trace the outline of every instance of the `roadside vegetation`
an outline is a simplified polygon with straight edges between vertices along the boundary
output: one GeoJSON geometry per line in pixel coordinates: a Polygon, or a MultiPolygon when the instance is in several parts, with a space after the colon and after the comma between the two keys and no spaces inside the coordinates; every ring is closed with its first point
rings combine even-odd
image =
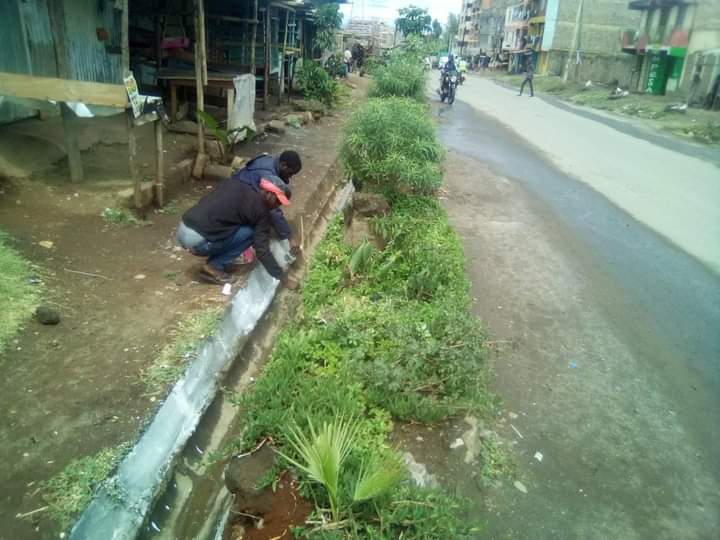
{"type": "MultiPolygon", "coordinates": [[[[575,104],[650,121],[658,124],[661,129],[706,144],[720,144],[720,120],[716,112],[695,108],[688,108],[684,112],[667,109],[671,105],[680,103],[676,96],[656,96],[638,93],[633,93],[617,99],[608,99],[609,94],[612,89],[607,86],[597,84],[588,88],[581,84],[572,82],[564,83],[560,77],[552,76],[536,76],[533,80],[535,91],[544,92],[575,104]]],[[[494,74],[495,77],[514,86],[521,86],[523,75],[494,74]]]]}
{"type": "Polygon", "coordinates": [[[2,301],[3,308],[0,312],[0,354],[4,350],[19,330],[31,317],[39,302],[39,292],[38,285],[33,282],[33,271],[30,263],[21,256],[12,246],[10,238],[6,233],[0,231],[0,282],[0,297],[2,301]]]}
{"type": "Polygon", "coordinates": [[[394,96],[372,99],[352,116],[346,128],[342,156],[346,173],[361,189],[382,194],[392,206],[389,215],[372,219],[372,229],[385,247],[379,250],[367,241],[354,248],[344,241],[342,218],[336,218],[315,253],[308,278],[301,292],[302,314],[281,333],[264,371],[251,391],[233,398],[242,411],[243,430],[229,451],[248,451],[264,438],[272,439],[279,454],[274,475],[291,466],[301,478],[301,493],[317,507],[308,523],[294,530],[297,538],[455,539],[475,537],[481,528],[466,517],[467,502],[438,490],[411,486],[399,451],[389,443],[394,421],[438,422],[462,415],[487,413],[494,406],[485,388],[485,339],[477,319],[470,314],[469,282],[464,272],[464,255],[458,238],[433,194],[440,187],[442,154],[427,107],[414,96],[394,96]]]}
{"type": "Polygon", "coordinates": [[[103,449],[96,454],[75,460],[69,464],[59,473],[41,485],[41,494],[44,501],[48,506],[49,514],[56,523],[61,531],[67,530],[82,511],[89,503],[98,485],[107,479],[116,468],[121,458],[129,450],[129,444],[103,449]]]}

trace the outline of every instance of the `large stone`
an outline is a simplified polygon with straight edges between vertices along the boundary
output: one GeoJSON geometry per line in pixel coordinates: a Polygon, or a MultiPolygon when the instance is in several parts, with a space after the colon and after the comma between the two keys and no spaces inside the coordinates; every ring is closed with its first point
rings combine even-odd
{"type": "Polygon", "coordinates": [[[279,120],[273,120],[266,125],[266,131],[271,133],[282,134],[286,133],[286,128],[283,122],[279,120]]]}
{"type": "Polygon", "coordinates": [[[57,325],[60,321],[60,317],[58,312],[54,309],[50,307],[46,306],[41,306],[36,309],[35,315],[36,319],[42,324],[47,325],[57,325]]]}
{"type": "Polygon", "coordinates": [[[292,114],[288,114],[285,118],[285,123],[289,126],[296,128],[302,127],[300,126],[305,123],[303,117],[300,115],[292,114]]]}
{"type": "MultiPolygon", "coordinates": [[[[141,182],[140,191],[140,203],[141,207],[149,206],[154,200],[154,182],[141,182]]],[[[130,208],[135,208],[134,189],[133,187],[129,187],[118,192],[118,204],[123,207],[130,208]]]]}
{"type": "Polygon", "coordinates": [[[219,182],[226,179],[230,177],[234,171],[230,166],[221,165],[213,164],[209,164],[205,166],[203,177],[204,180],[215,181],[219,182]]]}
{"type": "Polygon", "coordinates": [[[373,193],[359,192],[353,194],[351,204],[346,207],[346,213],[349,211],[353,216],[370,217],[375,217],[388,215],[390,211],[390,206],[386,199],[381,195],[373,193]]]}
{"type": "Polygon", "coordinates": [[[390,212],[390,207],[387,201],[380,195],[372,193],[357,192],[353,194],[352,202],[345,207],[344,214],[345,231],[344,236],[345,242],[353,246],[357,246],[366,240],[370,242],[376,248],[380,250],[384,249],[386,244],[382,237],[373,230],[370,223],[371,218],[386,215],[390,212]]]}
{"type": "Polygon", "coordinates": [[[240,458],[232,458],[225,469],[225,482],[229,491],[235,495],[235,508],[239,511],[258,516],[262,516],[272,511],[273,493],[270,487],[260,489],[256,488],[260,482],[273,467],[275,456],[273,451],[266,445],[251,455],[240,458]]]}

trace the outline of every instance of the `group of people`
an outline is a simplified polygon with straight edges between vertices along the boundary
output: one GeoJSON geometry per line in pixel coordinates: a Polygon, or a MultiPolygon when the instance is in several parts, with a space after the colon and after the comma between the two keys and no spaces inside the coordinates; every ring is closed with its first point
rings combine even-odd
{"type": "Polygon", "coordinates": [[[297,284],[286,276],[270,249],[270,241],[273,235],[290,241],[292,255],[298,255],[301,245],[292,238],[292,230],[280,207],[289,205],[292,194],[290,187],[290,179],[302,170],[302,162],[297,152],[288,149],[276,157],[264,154],[252,159],[241,169],[219,184],[215,190],[205,196],[194,206],[185,212],[178,227],[176,236],[178,243],[192,254],[207,259],[197,276],[201,281],[213,284],[233,283],[235,279],[234,273],[242,266],[235,261],[252,246],[257,258],[271,276],[279,280],[288,288],[296,288],[297,284]]]}

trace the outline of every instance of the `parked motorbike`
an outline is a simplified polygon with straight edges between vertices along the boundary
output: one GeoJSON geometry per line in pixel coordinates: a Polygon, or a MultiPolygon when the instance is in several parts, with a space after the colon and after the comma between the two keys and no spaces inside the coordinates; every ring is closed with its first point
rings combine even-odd
{"type": "Polygon", "coordinates": [[[456,90],[459,83],[459,75],[457,71],[453,71],[443,74],[440,93],[441,102],[447,101],[448,104],[453,105],[455,98],[456,90]]]}

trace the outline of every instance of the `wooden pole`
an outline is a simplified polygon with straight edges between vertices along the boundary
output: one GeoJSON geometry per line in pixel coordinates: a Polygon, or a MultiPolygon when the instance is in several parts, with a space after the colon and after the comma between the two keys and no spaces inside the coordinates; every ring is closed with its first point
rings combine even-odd
{"type": "MultiPolygon", "coordinates": [[[[199,40],[199,29],[201,25],[200,14],[200,8],[201,0],[197,1],[197,9],[195,15],[195,67],[196,89],[196,106],[198,111],[204,111],[204,93],[202,60],[203,52],[199,40]]],[[[204,156],[198,159],[204,159],[205,150],[204,139],[204,128],[202,120],[198,117],[198,156],[204,156]]]]}
{"type": "Polygon", "coordinates": [[[197,0],[198,10],[197,17],[198,15],[198,22],[200,46],[202,73],[202,80],[203,86],[207,86],[208,82],[207,67],[207,44],[205,23],[204,0],[197,0]]]}
{"type": "Polygon", "coordinates": [[[282,54],[280,63],[279,74],[279,80],[278,101],[278,105],[280,105],[282,96],[284,92],[285,62],[286,58],[289,21],[289,17],[290,11],[286,9],[285,12],[285,30],[283,42],[282,54]]]}
{"type": "Polygon", "coordinates": [[[158,120],[154,122],[155,126],[156,152],[156,171],[155,194],[158,205],[161,209],[164,205],[164,161],[163,138],[163,123],[159,117],[158,120]]]}
{"type": "MultiPolygon", "coordinates": [[[[62,119],[65,150],[68,158],[71,182],[77,182],[82,181],[84,177],[82,162],[77,133],[77,125],[74,112],[64,103],[60,103],[60,107],[62,119]]],[[[70,79],[65,42],[65,22],[63,0],[48,0],[48,13],[53,37],[58,78],[70,79]]]]}
{"type": "Polygon", "coordinates": [[[270,0],[266,0],[266,4],[264,29],[264,70],[263,93],[263,110],[267,110],[269,104],[268,100],[269,94],[270,66],[271,42],[271,29],[270,6],[270,0]]]}
{"type": "Polygon", "coordinates": [[[252,24],[250,59],[251,71],[249,72],[255,75],[256,73],[256,43],[257,37],[258,15],[258,0],[254,0],[254,15],[253,17],[254,21],[252,24]]]}
{"type": "MultiPolygon", "coordinates": [[[[133,112],[131,106],[126,112],[126,125],[128,140],[128,161],[129,171],[134,188],[134,204],[137,209],[142,208],[141,179],[138,168],[137,149],[137,141],[136,134],[133,123],[133,112]]],[[[122,0],[121,29],[121,55],[123,76],[127,76],[131,75],[130,66],[129,38],[129,11],[128,0],[122,0]]]]}

